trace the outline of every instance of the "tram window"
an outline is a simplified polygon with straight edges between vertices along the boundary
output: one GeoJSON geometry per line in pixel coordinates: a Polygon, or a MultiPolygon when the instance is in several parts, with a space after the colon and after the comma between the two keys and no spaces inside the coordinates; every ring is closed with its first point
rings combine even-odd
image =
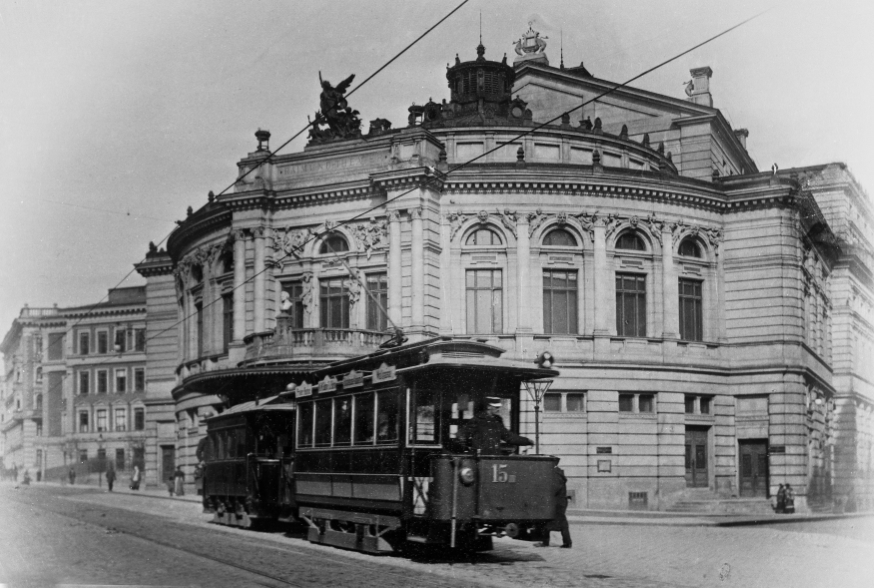
{"type": "Polygon", "coordinates": [[[445,392],[451,405],[451,412],[449,422],[449,434],[450,438],[455,438],[460,424],[474,416],[474,403],[468,393],[464,392],[455,392],[448,388],[445,392]]]}
{"type": "Polygon", "coordinates": [[[316,412],[315,419],[316,423],[315,440],[315,446],[330,446],[331,442],[332,408],[332,399],[324,399],[316,402],[316,412]]]}
{"type": "Polygon", "coordinates": [[[352,424],[351,397],[335,398],[334,415],[334,445],[349,445],[351,441],[351,426],[352,424]]]}
{"type": "Polygon", "coordinates": [[[313,443],[313,412],[314,404],[311,402],[300,403],[298,410],[299,414],[299,428],[298,447],[312,447],[313,443]]]}
{"type": "Polygon", "coordinates": [[[354,443],[357,445],[365,445],[372,444],[374,440],[374,393],[367,393],[355,396],[354,400],[355,406],[355,424],[354,443]]]}
{"type": "Polygon", "coordinates": [[[396,390],[381,391],[377,395],[377,443],[395,443],[398,439],[398,415],[399,411],[396,390]]]}
{"type": "Polygon", "coordinates": [[[439,392],[433,389],[417,387],[415,392],[414,401],[414,418],[413,443],[426,443],[430,444],[438,442],[439,430],[437,419],[438,413],[437,408],[439,400],[439,392]]]}
{"type": "Polygon", "coordinates": [[[234,429],[234,440],[236,447],[236,457],[239,458],[245,457],[247,453],[246,440],[246,433],[245,429],[241,428],[234,429]]]}

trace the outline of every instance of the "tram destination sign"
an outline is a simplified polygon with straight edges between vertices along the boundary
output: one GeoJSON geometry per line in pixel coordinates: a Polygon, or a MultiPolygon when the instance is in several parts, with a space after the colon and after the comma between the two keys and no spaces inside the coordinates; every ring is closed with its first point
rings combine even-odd
{"type": "Polygon", "coordinates": [[[364,384],[364,374],[353,370],[342,379],[342,383],[344,390],[358,387],[362,387],[364,384]]]}
{"type": "Polygon", "coordinates": [[[378,383],[391,381],[396,379],[396,370],[395,366],[390,366],[385,363],[382,363],[379,368],[372,373],[372,381],[374,384],[378,383]]]}
{"type": "Polygon", "coordinates": [[[326,376],[323,380],[318,383],[318,390],[319,394],[321,394],[336,391],[338,382],[337,379],[329,376],[326,376]]]}
{"type": "Polygon", "coordinates": [[[295,398],[300,398],[312,396],[313,387],[307,382],[305,382],[295,388],[295,398]]]}

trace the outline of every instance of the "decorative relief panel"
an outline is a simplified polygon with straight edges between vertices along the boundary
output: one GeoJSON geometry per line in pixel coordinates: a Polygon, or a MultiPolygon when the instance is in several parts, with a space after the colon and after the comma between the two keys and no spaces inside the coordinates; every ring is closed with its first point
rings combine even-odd
{"type": "Polygon", "coordinates": [[[359,250],[365,251],[368,261],[371,257],[374,249],[382,249],[388,247],[388,230],[386,220],[378,220],[374,217],[371,217],[368,223],[360,223],[351,227],[350,230],[358,246],[359,250]]]}
{"type": "Polygon", "coordinates": [[[211,267],[215,262],[224,252],[232,249],[233,241],[233,237],[229,237],[225,241],[205,246],[199,247],[185,255],[176,265],[173,271],[175,276],[187,283],[190,277],[192,268],[199,265],[205,269],[211,267]]]}

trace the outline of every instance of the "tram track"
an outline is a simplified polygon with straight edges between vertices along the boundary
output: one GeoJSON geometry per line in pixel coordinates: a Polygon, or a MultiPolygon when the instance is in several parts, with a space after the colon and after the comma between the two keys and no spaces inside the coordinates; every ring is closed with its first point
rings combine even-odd
{"type": "Polygon", "coordinates": [[[250,574],[256,584],[269,587],[295,586],[300,588],[330,584],[334,586],[358,586],[366,584],[385,586],[408,586],[413,576],[417,586],[441,588],[468,586],[472,584],[491,585],[471,578],[464,579],[441,576],[431,576],[432,572],[397,567],[389,562],[378,565],[341,550],[323,554],[319,548],[309,549],[305,546],[286,546],[253,532],[251,537],[209,526],[182,521],[160,520],[153,516],[111,506],[80,503],[80,507],[71,512],[69,508],[70,497],[46,495],[37,501],[29,501],[29,505],[65,518],[99,527],[109,534],[120,533],[171,550],[250,574]],[[302,580],[294,577],[298,571],[303,576],[311,575],[315,572],[322,574],[319,580],[302,580]],[[232,552],[236,557],[230,557],[222,552],[232,552]],[[284,574],[275,571],[283,568],[287,569],[284,574]]]}

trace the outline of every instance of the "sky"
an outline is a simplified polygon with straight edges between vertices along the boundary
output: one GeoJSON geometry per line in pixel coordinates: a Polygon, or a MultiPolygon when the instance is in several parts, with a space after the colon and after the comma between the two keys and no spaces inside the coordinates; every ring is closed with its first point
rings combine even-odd
{"type": "MultiPolygon", "coordinates": [[[[189,207],[203,206],[210,190],[220,193],[234,180],[237,161],[256,146],[254,131],[268,128],[274,148],[305,126],[318,107],[319,73],[335,84],[353,72],[360,82],[459,4],[462,0],[324,0],[318,1],[140,0],[0,0],[0,277],[0,328],[4,334],[25,304],[35,307],[86,305],[100,301],[111,287],[144,284],[132,266],[142,260],[150,241],[162,242],[189,207]]],[[[748,149],[761,170],[844,161],[862,184],[874,190],[874,110],[871,106],[874,4],[863,1],[616,0],[608,3],[582,0],[471,0],[349,99],[365,121],[380,117],[404,127],[409,104],[448,98],[444,68],[458,53],[463,61],[475,58],[481,15],[486,58],[500,59],[531,23],[548,40],[547,55],[558,66],[561,45],[567,67],[583,61],[595,77],[617,82],[623,81],[770,7],[769,11],[732,32],[635,82],[633,86],[683,99],[690,68],[708,65],[713,69],[711,88],[715,104],[735,128],[749,128],[748,149]]],[[[301,151],[304,137],[291,143],[282,153],[301,151]]]]}

